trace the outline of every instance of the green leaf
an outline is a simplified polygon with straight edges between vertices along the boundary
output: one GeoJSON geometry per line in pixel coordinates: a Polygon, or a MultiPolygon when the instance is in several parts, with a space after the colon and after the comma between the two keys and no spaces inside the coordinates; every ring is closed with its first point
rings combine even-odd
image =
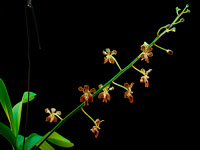
{"type": "MultiPolygon", "coordinates": [[[[31,134],[27,137],[26,138],[24,149],[25,150],[29,150],[34,147],[34,144],[35,146],[38,142],[39,141],[44,137],[42,136],[41,136],[36,133],[33,133],[31,134]]],[[[49,143],[45,141],[39,148],[42,150],[48,150],[46,149],[51,150],[55,150],[49,143]]],[[[23,141],[24,137],[21,135],[19,135],[18,138],[18,145],[17,143],[18,150],[22,150],[23,148],[23,141]]]]}
{"type": "MultiPolygon", "coordinates": [[[[28,92],[24,92],[22,99],[23,103],[24,103],[28,102],[28,92]]],[[[34,92],[29,92],[29,102],[32,101],[35,97],[37,94],[33,93],[34,92]]]]}
{"type": "Polygon", "coordinates": [[[39,148],[42,150],[55,150],[49,143],[45,141],[39,148]]]}
{"type": "Polygon", "coordinates": [[[9,121],[11,129],[15,136],[17,135],[16,132],[15,124],[12,110],[12,107],[9,96],[8,97],[8,93],[5,85],[2,79],[0,77],[0,101],[2,106],[9,121]]]}
{"type": "MultiPolygon", "coordinates": [[[[22,95],[22,100],[14,106],[12,110],[13,112],[15,124],[16,130],[16,134],[18,134],[20,126],[21,117],[22,109],[22,104],[28,102],[28,92],[24,92],[23,97],[22,95]]],[[[32,92],[29,92],[29,101],[32,101],[35,97],[36,94],[32,92]]]]}
{"type": "MultiPolygon", "coordinates": [[[[35,133],[33,133],[27,137],[25,143],[24,150],[30,150],[35,144],[36,146],[36,142],[37,144],[39,140],[40,141],[42,138],[43,137],[35,133]]],[[[22,149],[23,145],[23,141],[18,148],[18,149],[22,149]]]]}
{"type": "Polygon", "coordinates": [[[23,148],[21,146],[22,144],[24,140],[24,136],[18,134],[17,143],[18,150],[20,150],[23,148]],[[19,148],[21,147],[21,149],[19,148]]]}
{"type": "Polygon", "coordinates": [[[1,135],[7,139],[12,146],[16,149],[16,138],[14,134],[9,127],[4,124],[0,122],[0,135],[1,135]]]}
{"type": "Polygon", "coordinates": [[[72,141],[70,141],[56,132],[55,132],[51,134],[47,140],[52,143],[56,145],[62,147],[66,147],[64,148],[69,147],[73,147],[74,145],[74,144],[70,142],[72,141]]]}

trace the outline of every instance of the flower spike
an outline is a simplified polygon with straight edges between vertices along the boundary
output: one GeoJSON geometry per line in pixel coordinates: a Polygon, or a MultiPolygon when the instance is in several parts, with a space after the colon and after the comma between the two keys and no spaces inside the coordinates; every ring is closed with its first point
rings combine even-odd
{"type": "Polygon", "coordinates": [[[90,90],[89,91],[89,86],[88,85],[84,85],[84,88],[80,86],[78,89],[78,90],[83,92],[84,93],[80,98],[80,102],[84,102],[84,106],[87,105],[88,107],[89,103],[87,102],[93,102],[93,98],[92,93],[95,93],[96,92],[95,88],[93,88],[90,90]]]}

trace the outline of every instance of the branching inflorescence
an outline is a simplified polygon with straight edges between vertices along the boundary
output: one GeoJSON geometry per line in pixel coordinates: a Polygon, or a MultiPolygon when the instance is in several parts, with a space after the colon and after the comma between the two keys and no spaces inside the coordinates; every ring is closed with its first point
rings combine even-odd
{"type": "MultiPolygon", "coordinates": [[[[161,27],[158,31],[156,36],[154,40],[149,44],[146,42],[143,43],[140,48],[142,52],[129,64],[124,68],[122,69],[117,60],[115,57],[117,55],[117,51],[115,50],[111,50],[107,48],[102,52],[104,56],[105,54],[104,60],[104,64],[107,63],[116,64],[119,69],[119,71],[116,75],[103,85],[104,84],[99,84],[98,87],[99,87],[97,91],[95,88],[90,89],[89,85],[84,85],[84,87],[79,86],[78,90],[84,93],[81,95],[80,100],[81,104],[66,116],[62,119],[63,118],[60,118],[61,120],[51,131],[47,133],[37,146],[34,148],[36,149],[55,131],[68,119],[76,113],[77,111],[82,110],[82,111],[94,124],[91,129],[92,132],[95,133],[95,138],[97,138],[99,134],[100,127],[100,123],[104,121],[99,119],[94,120],[84,109],[85,106],[89,106],[89,102],[90,103],[94,101],[94,97],[98,95],[98,99],[102,99],[103,100],[101,101],[106,103],[111,100],[111,97],[110,92],[118,87],[122,88],[124,91],[124,98],[128,98],[130,103],[133,103],[134,100],[133,95],[133,91],[132,89],[134,84],[133,82],[121,84],[115,82],[116,78],[117,79],[124,73],[129,69],[131,68],[140,73],[141,75],[140,82],[143,83],[146,88],[148,88],[150,84],[149,83],[149,74],[151,73],[152,69],[146,69],[142,68],[140,69],[136,68],[135,63],[140,59],[145,62],[149,64],[150,59],[153,55],[153,46],[166,52],[167,54],[172,55],[173,51],[169,49],[166,49],[156,44],[156,43],[161,37],[167,33],[176,31],[176,28],[173,26],[186,21],[182,18],[180,18],[183,14],[188,13],[191,11],[188,9],[189,5],[187,4],[183,10],[181,12],[181,8],[176,7],[176,12],[177,16],[172,23],[161,27]]],[[[55,121],[55,123],[58,119],[54,120],[56,115],[58,117],[60,116],[60,112],[55,113],[55,109],[54,108],[51,113],[48,109],[44,110],[51,115],[45,120],[51,122],[55,121]]]]}

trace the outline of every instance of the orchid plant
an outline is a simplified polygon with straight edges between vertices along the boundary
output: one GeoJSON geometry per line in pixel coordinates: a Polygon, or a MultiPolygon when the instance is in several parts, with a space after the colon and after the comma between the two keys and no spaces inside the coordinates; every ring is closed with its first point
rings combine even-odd
{"type": "MultiPolygon", "coordinates": [[[[183,10],[177,7],[176,8],[176,17],[171,24],[164,25],[159,29],[155,38],[149,45],[146,41],[142,44],[140,48],[142,52],[129,64],[125,68],[121,68],[116,58],[117,50],[111,50],[110,48],[106,48],[102,53],[105,55],[104,60],[104,64],[109,63],[116,64],[119,69],[118,73],[104,84],[97,85],[99,89],[92,88],[88,85],[80,86],[77,90],[83,93],[80,96],[80,100],[81,104],[68,114],[65,117],[61,118],[61,111],[58,111],[54,108],[47,108],[43,111],[49,115],[46,118],[46,122],[53,123],[58,122],[52,130],[47,133],[43,136],[36,133],[32,133],[27,137],[24,138],[24,136],[19,134],[20,123],[21,119],[22,109],[23,104],[28,102],[34,100],[36,94],[32,92],[28,91],[23,94],[21,101],[12,107],[10,99],[5,85],[2,79],[0,79],[0,101],[3,108],[10,124],[10,128],[1,122],[0,123],[0,134],[6,138],[11,145],[12,145],[13,149],[20,150],[24,149],[28,150],[33,149],[33,150],[40,149],[44,150],[45,149],[54,150],[53,146],[49,144],[51,143],[65,148],[75,146],[72,142],[56,132],[67,120],[80,110],[90,119],[93,123],[90,130],[94,135],[95,138],[98,138],[100,131],[100,127],[101,123],[104,123],[104,120],[97,119],[93,119],[85,110],[85,108],[90,106],[90,103],[94,102],[96,96],[104,103],[110,103],[112,90],[118,90],[117,87],[122,88],[124,93],[124,98],[128,99],[131,104],[134,100],[133,91],[134,82],[120,84],[115,81],[117,79],[129,69],[132,69],[136,71],[141,75],[140,81],[147,89],[150,85],[149,82],[150,74],[153,69],[146,69],[142,68],[140,69],[136,68],[136,62],[139,60],[145,61],[146,63],[150,62],[153,55],[153,47],[160,49],[170,55],[172,55],[173,51],[169,49],[164,48],[156,44],[157,41],[167,33],[176,31],[176,28],[174,26],[185,21],[181,16],[186,13],[190,13],[190,10],[188,9],[189,5],[187,4],[183,10]]],[[[27,6],[30,7],[31,5],[27,6]]]]}

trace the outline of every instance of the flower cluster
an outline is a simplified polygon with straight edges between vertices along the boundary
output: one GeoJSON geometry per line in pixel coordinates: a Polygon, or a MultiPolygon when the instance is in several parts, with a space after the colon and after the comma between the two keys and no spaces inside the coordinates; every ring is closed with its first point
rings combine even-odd
{"type": "MultiPolygon", "coordinates": [[[[162,47],[157,45],[156,43],[160,37],[164,35],[166,33],[172,32],[176,32],[176,28],[174,27],[173,26],[179,23],[184,22],[184,18],[179,19],[182,14],[186,13],[190,13],[190,10],[188,9],[189,5],[186,5],[186,6],[182,11],[181,13],[178,11],[182,10],[176,7],[177,18],[176,16],[175,20],[170,24],[166,25],[162,27],[158,30],[156,38],[149,44],[145,42],[140,46],[141,54],[136,57],[132,62],[123,69],[120,66],[116,59],[113,55],[114,55],[118,54],[116,50],[110,50],[110,48],[107,48],[102,52],[104,56],[105,54],[104,60],[104,64],[108,63],[115,64],[117,65],[120,71],[104,85],[103,84],[99,84],[97,92],[95,88],[90,89],[89,85],[84,85],[84,87],[81,86],[77,89],[82,92],[83,92],[83,94],[80,98],[80,102],[83,103],[78,107],[77,107],[75,112],[80,109],[81,109],[84,114],[94,123],[94,126],[90,129],[92,133],[95,133],[95,138],[98,138],[99,135],[100,125],[104,120],[97,119],[95,120],[83,109],[85,106],[89,106],[89,102],[93,102],[93,97],[97,95],[98,93],[98,99],[104,99],[101,101],[106,103],[111,100],[111,96],[109,92],[115,89],[112,85],[112,87],[109,85],[113,84],[125,90],[124,94],[124,98],[128,98],[130,103],[133,103],[134,99],[133,98],[133,93],[132,88],[134,84],[132,81],[129,85],[129,83],[124,83],[124,85],[119,84],[115,82],[115,80],[131,67],[132,67],[137,71],[143,75],[140,78],[140,83],[144,83],[144,87],[149,87],[149,73],[153,70],[148,68],[147,72],[143,67],[142,69],[138,69],[134,66],[135,62],[139,60],[143,61],[143,59],[146,63],[150,63],[149,58],[153,56],[152,47],[154,46],[160,49],[165,51],[167,54],[172,55],[173,51],[169,49],[166,49],[162,47]],[[161,32],[160,31],[164,29],[164,30],[165,31],[161,32]]],[[[58,121],[57,117],[62,120],[63,119],[59,116],[61,115],[61,111],[56,111],[56,109],[55,108],[51,108],[51,112],[47,107],[44,111],[50,115],[46,117],[46,121],[52,122],[56,122],[58,121]]]]}

